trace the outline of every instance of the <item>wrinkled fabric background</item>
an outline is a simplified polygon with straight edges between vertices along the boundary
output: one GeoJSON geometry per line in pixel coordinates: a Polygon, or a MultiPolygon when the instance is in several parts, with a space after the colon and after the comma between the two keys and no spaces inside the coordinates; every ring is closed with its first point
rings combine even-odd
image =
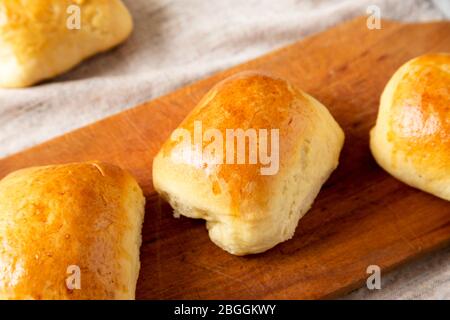
{"type": "MultiPolygon", "coordinates": [[[[134,17],[135,29],[130,39],[123,45],[109,52],[96,56],[70,72],[51,81],[32,88],[16,90],[0,90],[0,158],[7,155],[154,98],[172,90],[223,69],[248,60],[354,17],[366,14],[366,8],[372,4],[379,5],[383,18],[407,21],[423,21],[448,19],[443,8],[431,1],[359,0],[332,1],[318,0],[295,1],[291,0],[177,0],[124,0],[134,17]]],[[[370,291],[364,287],[343,298],[396,299],[450,299],[450,247],[382,277],[382,290],[370,291]]]]}

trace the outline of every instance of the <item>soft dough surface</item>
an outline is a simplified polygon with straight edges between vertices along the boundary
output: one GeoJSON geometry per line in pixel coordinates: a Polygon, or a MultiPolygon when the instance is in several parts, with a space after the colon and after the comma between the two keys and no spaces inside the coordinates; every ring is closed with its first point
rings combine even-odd
{"type": "Polygon", "coordinates": [[[279,129],[279,171],[274,175],[261,175],[261,164],[225,164],[218,164],[207,157],[200,163],[179,160],[180,153],[189,152],[180,141],[169,139],[153,161],[153,180],[155,188],[172,206],[177,214],[206,220],[211,240],[226,251],[236,255],[241,255],[262,252],[292,237],[299,220],[311,206],[322,185],[337,165],[344,138],[342,130],[324,106],[315,99],[283,80],[257,72],[245,72],[226,79],[214,87],[203,99],[179,127],[193,133],[195,121],[201,121],[204,132],[208,129],[217,129],[225,138],[227,129],[279,129]]]}
{"type": "Polygon", "coordinates": [[[139,259],[139,250],[141,242],[141,230],[144,213],[144,198],[140,188],[132,176],[115,166],[94,162],[23,169],[13,173],[3,179],[0,184],[0,299],[133,299],[140,266],[139,259]],[[69,266],[79,266],[81,273],[81,288],[70,290],[65,281],[73,274],[69,266]]]}
{"type": "Polygon", "coordinates": [[[0,0],[0,87],[25,87],[55,76],[64,72],[75,66],[84,59],[97,53],[111,48],[125,40],[132,31],[133,24],[129,12],[120,0],[0,0]],[[69,29],[66,24],[73,12],[68,9],[70,5],[77,5],[80,9],[80,29],[69,29]]]}
{"type": "Polygon", "coordinates": [[[386,171],[407,184],[450,201],[450,55],[442,53],[425,55],[414,59],[403,65],[391,78],[383,92],[381,99],[377,122],[371,133],[371,150],[376,160],[386,171]]]}

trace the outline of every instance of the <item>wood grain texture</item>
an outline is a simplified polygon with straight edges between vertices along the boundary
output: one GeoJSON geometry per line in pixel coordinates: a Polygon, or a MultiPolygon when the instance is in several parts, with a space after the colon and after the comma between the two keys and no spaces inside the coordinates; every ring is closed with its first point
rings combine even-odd
{"type": "Polygon", "coordinates": [[[145,299],[202,299],[276,298],[299,299],[326,298],[338,295],[362,285],[367,277],[366,267],[376,263],[384,271],[450,243],[450,203],[409,187],[394,179],[377,166],[369,151],[369,131],[375,122],[379,98],[385,84],[396,69],[410,58],[429,52],[450,51],[450,23],[446,22],[412,25],[383,21],[381,30],[367,30],[365,18],[359,18],[279,50],[206,79],[140,106],[4,159],[0,160],[0,177],[21,167],[96,159],[113,163],[131,171],[144,189],[148,202],[146,212],[141,253],[142,264],[136,298],[145,299]],[[170,207],[159,199],[152,188],[151,171],[152,159],[164,141],[199,100],[216,82],[236,72],[250,69],[266,70],[289,80],[324,103],[346,132],[346,140],[339,167],[322,189],[312,208],[300,222],[294,238],[263,254],[237,258],[216,247],[209,239],[203,221],[172,217],[170,207]]]}

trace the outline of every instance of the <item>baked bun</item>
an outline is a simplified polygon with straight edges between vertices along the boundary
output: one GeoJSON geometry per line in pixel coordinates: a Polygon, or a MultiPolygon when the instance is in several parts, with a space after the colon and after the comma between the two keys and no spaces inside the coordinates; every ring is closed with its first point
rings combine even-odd
{"type": "Polygon", "coordinates": [[[25,87],[55,76],[70,69],[88,57],[117,45],[126,39],[132,31],[132,19],[127,9],[120,0],[23,0],[19,1],[0,0],[0,87],[25,87]],[[81,22],[78,29],[77,21],[81,22]]]}
{"type": "Polygon", "coordinates": [[[94,162],[89,162],[24,169],[13,173],[4,178],[0,183],[0,299],[134,299],[136,284],[140,267],[139,252],[141,241],[141,229],[144,213],[144,198],[140,188],[132,176],[115,166],[94,162]]]}
{"type": "Polygon", "coordinates": [[[336,167],[344,139],[343,131],[322,104],[302,91],[296,89],[286,81],[256,72],[245,72],[226,79],[211,89],[163,146],[153,162],[153,182],[155,188],[171,205],[176,213],[189,217],[206,219],[211,240],[220,247],[232,254],[242,255],[262,252],[292,237],[299,220],[310,208],[322,185],[336,167]],[[246,142],[239,146],[238,139],[227,140],[227,132],[240,129],[248,134],[246,142]],[[199,124],[205,137],[202,142],[197,141],[199,124]],[[266,161],[269,154],[272,161],[266,161]],[[225,146],[220,153],[220,145],[225,146]],[[215,151],[213,145],[218,147],[215,151]]]}
{"type": "Polygon", "coordinates": [[[388,83],[382,95],[376,125],[371,132],[371,150],[378,164],[395,177],[407,184],[450,201],[450,54],[430,54],[418,57],[404,64],[393,76],[388,83]]]}

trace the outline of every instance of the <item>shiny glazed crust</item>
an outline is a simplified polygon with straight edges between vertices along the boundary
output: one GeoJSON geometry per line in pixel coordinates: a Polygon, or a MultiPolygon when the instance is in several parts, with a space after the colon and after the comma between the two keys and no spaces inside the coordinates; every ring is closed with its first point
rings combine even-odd
{"type": "Polygon", "coordinates": [[[134,299],[136,283],[139,271],[139,252],[145,201],[140,188],[132,176],[115,166],[95,162],[29,168],[12,173],[0,181],[0,273],[0,299],[134,299]],[[73,289],[65,283],[75,273],[69,266],[76,266],[80,268],[81,289],[73,289]]]}
{"type": "Polygon", "coordinates": [[[418,57],[406,63],[393,75],[382,94],[377,122],[371,133],[371,150],[376,160],[386,171],[407,184],[450,201],[450,54],[441,54],[430,54],[418,57]]]}

